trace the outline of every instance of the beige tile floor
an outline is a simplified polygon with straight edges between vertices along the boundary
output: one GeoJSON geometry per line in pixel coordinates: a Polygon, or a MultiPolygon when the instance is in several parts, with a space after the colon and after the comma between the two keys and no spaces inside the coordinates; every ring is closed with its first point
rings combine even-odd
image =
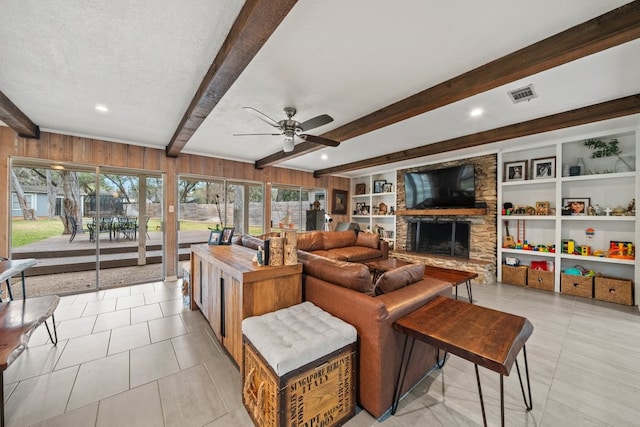
{"type": "MultiPolygon", "coordinates": [[[[28,348],[4,374],[7,426],[250,426],[251,422],[241,403],[241,380],[239,372],[212,337],[211,331],[200,313],[185,310],[182,305],[179,282],[160,282],[63,297],[56,312],[59,340],[57,347],[50,345],[45,328],[39,328],[32,336],[28,348]]],[[[515,370],[505,379],[506,423],[513,426],[640,426],[640,316],[637,309],[505,285],[473,285],[475,303],[528,317],[536,329],[527,344],[534,407],[531,412],[525,411],[515,370]]],[[[380,425],[389,426],[476,426],[482,423],[473,365],[452,355],[443,370],[434,371],[400,402],[397,414],[377,421],[363,410],[345,424],[349,427],[380,425]]],[[[499,425],[499,380],[496,373],[480,369],[489,425],[499,425]]]]}

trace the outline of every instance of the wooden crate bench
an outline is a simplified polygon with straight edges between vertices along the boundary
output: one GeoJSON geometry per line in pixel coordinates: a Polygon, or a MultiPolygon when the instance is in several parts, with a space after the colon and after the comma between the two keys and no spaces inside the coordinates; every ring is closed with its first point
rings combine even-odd
{"type": "Polygon", "coordinates": [[[354,327],[320,309],[310,302],[304,303],[270,313],[245,319],[242,323],[243,337],[243,403],[255,425],[262,427],[315,425],[330,426],[341,425],[355,414],[355,392],[356,344],[357,334],[354,327]]]}

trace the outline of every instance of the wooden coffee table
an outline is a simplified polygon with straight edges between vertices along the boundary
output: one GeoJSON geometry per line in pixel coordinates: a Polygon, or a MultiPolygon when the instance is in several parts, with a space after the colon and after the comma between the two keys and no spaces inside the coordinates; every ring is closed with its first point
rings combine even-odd
{"type": "Polygon", "coordinates": [[[484,367],[500,374],[501,421],[504,427],[504,396],[503,377],[508,376],[515,361],[523,397],[527,411],[532,409],[531,391],[526,353],[525,343],[533,331],[533,325],[525,318],[456,300],[438,296],[422,307],[394,323],[394,328],[406,335],[399,372],[394,393],[394,399],[391,414],[396,412],[407,368],[409,364],[414,343],[417,339],[445,351],[444,359],[436,365],[442,369],[448,352],[474,363],[484,425],[487,426],[478,366],[484,367]],[[523,351],[528,392],[528,401],[526,396],[518,363],[516,359],[521,350],[523,351]]]}
{"type": "MultiPolygon", "coordinates": [[[[477,273],[470,272],[433,266],[425,265],[425,276],[433,277],[443,281],[448,282],[455,287],[455,298],[458,299],[458,286],[464,283],[467,289],[469,302],[472,302],[471,280],[479,276],[477,273]]],[[[386,272],[412,263],[395,258],[390,258],[367,262],[365,264],[373,275],[373,282],[377,281],[380,276],[386,272]]]]}

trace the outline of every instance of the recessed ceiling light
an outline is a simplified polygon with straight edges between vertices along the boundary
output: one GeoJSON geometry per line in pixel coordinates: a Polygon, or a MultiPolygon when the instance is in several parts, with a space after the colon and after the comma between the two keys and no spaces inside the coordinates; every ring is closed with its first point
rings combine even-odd
{"type": "Polygon", "coordinates": [[[322,154],[321,157],[322,160],[326,160],[328,159],[328,155],[326,154],[322,154]]]}
{"type": "Polygon", "coordinates": [[[102,104],[97,104],[95,107],[96,110],[100,112],[105,113],[109,112],[109,111],[108,107],[102,104]]]}
{"type": "Polygon", "coordinates": [[[53,164],[49,166],[51,167],[50,168],[54,170],[63,170],[66,168],[62,165],[53,164]]]}
{"type": "Polygon", "coordinates": [[[473,117],[478,117],[482,115],[483,114],[483,110],[480,108],[476,108],[472,110],[471,109],[470,116],[473,117]]]}

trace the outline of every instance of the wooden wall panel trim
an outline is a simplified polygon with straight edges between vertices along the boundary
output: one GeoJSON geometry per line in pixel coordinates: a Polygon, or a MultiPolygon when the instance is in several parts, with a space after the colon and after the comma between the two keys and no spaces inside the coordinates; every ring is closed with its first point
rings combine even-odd
{"type": "Polygon", "coordinates": [[[144,147],[133,145],[127,145],[127,166],[130,168],[140,169],[144,169],[144,147]]]}
{"type": "Polygon", "coordinates": [[[87,138],[75,137],[73,139],[72,156],[71,160],[75,163],[87,164],[91,162],[92,157],[93,143],[91,139],[87,138]]]}

